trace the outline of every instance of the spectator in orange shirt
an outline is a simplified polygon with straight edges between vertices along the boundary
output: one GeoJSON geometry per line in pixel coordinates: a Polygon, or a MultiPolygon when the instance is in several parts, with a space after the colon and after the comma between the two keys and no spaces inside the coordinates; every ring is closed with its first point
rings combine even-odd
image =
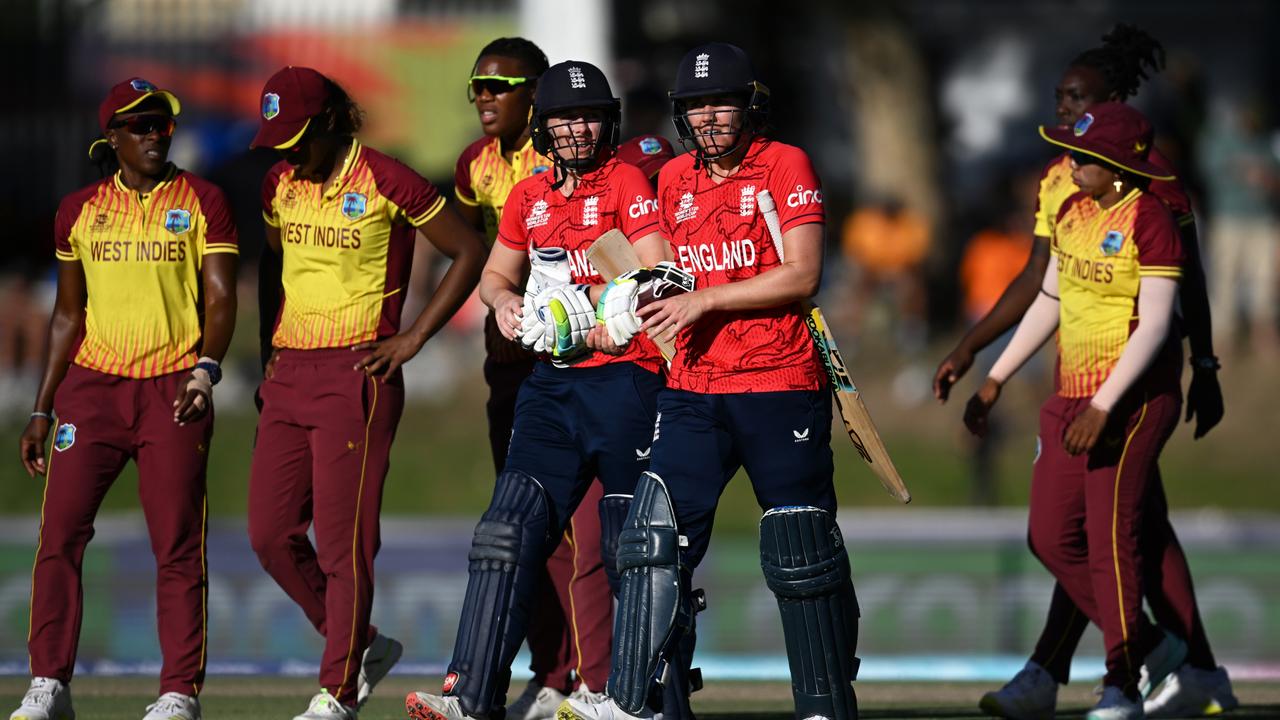
{"type": "Polygon", "coordinates": [[[851,214],[845,222],[842,237],[842,248],[845,260],[854,271],[854,295],[852,303],[852,331],[857,338],[861,336],[868,306],[881,292],[890,294],[893,315],[889,326],[895,328],[899,348],[908,352],[919,349],[924,343],[926,296],[922,267],[931,243],[930,228],[923,217],[907,208],[896,198],[861,207],[851,214]]]}

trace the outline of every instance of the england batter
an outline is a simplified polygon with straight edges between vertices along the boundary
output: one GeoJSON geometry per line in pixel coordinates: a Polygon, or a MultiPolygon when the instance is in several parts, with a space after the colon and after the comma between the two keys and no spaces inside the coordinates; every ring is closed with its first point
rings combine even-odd
{"type": "Polygon", "coordinates": [[[483,240],[447,205],[434,186],[406,166],[355,139],[363,115],[344,89],[310,67],[286,67],[268,79],[261,96],[262,123],[252,145],[276,149],[283,157],[262,184],[268,246],[282,254],[283,301],[273,336],[273,352],[260,393],[262,403],[249,487],[249,540],[264,568],[300,607],[325,641],[319,676],[321,690],[295,720],[348,720],[400,655],[400,644],[380,635],[370,624],[374,562],[379,545],[379,515],[390,450],[405,398],[400,370],[449,319],[475,286],[484,262],[483,240]],[[411,327],[401,331],[401,311],[413,247],[419,233],[454,262],[411,327]],[[316,546],[306,533],[314,522],[316,546]]]}
{"type": "Polygon", "coordinates": [[[761,508],[761,561],[768,585],[778,599],[786,641],[797,717],[845,720],[858,716],[854,691],[858,612],[847,556],[837,524],[830,437],[832,396],[803,319],[800,303],[816,294],[822,271],[824,215],[821,185],[805,152],[764,136],[769,92],[758,80],[743,49],[720,42],[692,49],[680,63],[673,93],[674,117],[682,141],[691,152],[668,162],[659,175],[660,228],[671,244],[677,264],[696,278],[697,291],[660,300],[641,309],[646,332],[675,338],[677,352],[659,400],[650,471],[642,475],[619,541],[618,562],[622,586],[614,633],[614,659],[604,703],[593,704],[567,699],[556,716],[564,720],[651,717],[659,710],[662,688],[688,660],[681,645],[696,609],[690,577],[706,552],[719,495],[740,467],[746,468],[761,508]],[[786,262],[780,261],[756,204],[756,193],[766,189],[778,200],[786,262]]]}
{"type": "Polygon", "coordinates": [[[1170,331],[1184,251],[1173,215],[1165,204],[1145,190],[1151,179],[1171,179],[1160,166],[1147,160],[1154,132],[1144,116],[1123,103],[1107,102],[1091,106],[1072,127],[1040,128],[1044,138],[1070,150],[1074,182],[1081,190],[1065,201],[1054,224],[1051,251],[1055,266],[980,390],[968,401],[965,424],[980,436],[1003,383],[1057,330],[1059,367],[1057,392],[1042,406],[1031,492],[1029,538],[1033,552],[1056,578],[1079,609],[1102,629],[1107,653],[1103,695],[1087,716],[1091,720],[1128,720],[1143,717],[1139,666],[1168,651],[1170,639],[1148,621],[1142,607],[1144,562],[1140,534],[1158,456],[1176,424],[1181,404],[1179,381],[1181,350],[1178,334],[1170,331]]]}
{"type": "Polygon", "coordinates": [[[75,665],[83,610],[82,561],[100,503],[130,458],[138,467],[140,499],[157,565],[157,620],[162,658],[159,699],[147,709],[145,720],[195,720],[202,716],[198,697],[204,681],[207,645],[206,466],[213,429],[212,391],[234,328],[237,237],[222,191],[167,160],[180,103],[174,95],[136,76],[113,87],[99,107],[98,118],[104,137],[90,150],[114,156],[119,172],[63,198],[54,221],[59,290],[49,331],[47,364],[29,423],[20,440],[21,459],[29,475],[46,475],[39,539],[32,579],[28,644],[33,682],[11,720],[74,719],[69,685],[75,665]],[[52,431],[52,452],[46,458],[45,447],[52,431]]]}
{"type": "Polygon", "coordinates": [[[649,461],[656,396],[662,385],[662,358],[648,337],[615,344],[597,320],[596,304],[604,293],[603,281],[586,259],[586,250],[599,235],[613,228],[627,235],[643,262],[653,265],[663,260],[665,245],[657,231],[656,205],[650,184],[639,170],[614,158],[621,108],[602,72],[588,62],[568,61],[551,67],[539,77],[533,111],[532,139],[537,150],[552,159],[555,168],[519,182],[508,197],[480,287],[481,298],[493,311],[501,334],[545,354],[519,391],[510,447],[489,506],[477,526],[469,559],[469,580],[452,659],[441,695],[415,691],[405,699],[409,717],[420,720],[502,717],[514,656],[525,636],[538,573],[595,477],[603,485],[607,503],[625,503],[649,461]]]}

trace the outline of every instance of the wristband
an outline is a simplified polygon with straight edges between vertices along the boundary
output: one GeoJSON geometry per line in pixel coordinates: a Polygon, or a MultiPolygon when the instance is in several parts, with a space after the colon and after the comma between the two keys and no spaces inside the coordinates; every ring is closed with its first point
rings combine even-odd
{"type": "Polygon", "coordinates": [[[1221,368],[1221,364],[1219,360],[1216,356],[1205,356],[1203,357],[1192,357],[1190,360],[1191,367],[1196,370],[1204,370],[1215,371],[1221,368]]]}
{"type": "Polygon", "coordinates": [[[222,373],[219,362],[209,357],[201,357],[195,366],[196,368],[205,370],[209,375],[210,385],[217,385],[222,378],[222,373]]]}
{"type": "Polygon", "coordinates": [[[48,420],[51,422],[53,421],[53,414],[39,411],[35,411],[30,414],[30,419],[41,418],[48,420]]]}

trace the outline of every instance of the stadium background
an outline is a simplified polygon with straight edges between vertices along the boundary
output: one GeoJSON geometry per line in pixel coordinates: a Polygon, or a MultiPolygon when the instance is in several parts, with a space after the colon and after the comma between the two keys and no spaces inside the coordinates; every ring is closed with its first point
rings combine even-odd
{"type": "MultiPolygon", "coordinates": [[[[30,565],[38,522],[40,483],[26,478],[13,451],[31,405],[51,298],[52,220],[59,197],[95,178],[84,159],[101,93],[120,78],[139,74],[179,94],[184,106],[171,158],[224,186],[235,208],[242,242],[241,317],[225,383],[218,388],[218,422],[210,460],[211,672],[311,674],[320,641],[253,559],[244,534],[246,483],[255,417],[251,394],[258,377],[255,260],[263,242],[257,188],[273,156],[249,152],[262,80],[284,63],[312,65],[340,80],[369,112],[366,139],[448,188],[458,151],[479,132],[463,86],[478,48],[498,35],[522,34],[540,43],[553,61],[573,57],[603,64],[627,106],[626,135],[655,130],[674,138],[662,98],[681,53],[699,41],[724,38],[746,47],[773,93],[775,136],[807,148],[824,180],[830,257],[822,298],[866,396],[916,500],[909,508],[894,507],[843,440],[836,439],[842,517],[863,609],[863,678],[1005,679],[1029,652],[1049,597],[1050,580],[1024,548],[1025,509],[1036,405],[1049,388],[1045,362],[1012,389],[999,441],[979,451],[964,435],[958,418],[974,379],[962,381],[951,404],[940,408],[927,396],[931,371],[966,322],[965,250],[984,229],[1018,236],[1035,174],[1052,153],[1033,128],[1053,121],[1052,88],[1065,64],[1119,20],[1135,22],[1165,43],[1170,67],[1145,85],[1135,103],[1150,114],[1196,196],[1201,229],[1209,226],[1221,177],[1201,151],[1237,119],[1253,111],[1259,163],[1274,169],[1279,142],[1271,101],[1278,89],[1280,6],[1265,2],[957,2],[602,2],[365,0],[1,0],[0,59],[11,77],[0,99],[0,229],[0,433],[10,450],[0,468],[0,673],[23,675],[30,565]],[[866,296],[855,290],[868,271],[842,240],[848,216],[897,204],[925,231],[928,252],[900,277],[866,296]]],[[[478,305],[474,303],[406,369],[412,401],[401,426],[386,495],[374,621],[409,647],[401,673],[438,674],[448,656],[465,580],[465,548],[493,481],[485,438],[478,305]]],[[[1183,425],[1164,454],[1163,475],[1195,576],[1210,637],[1235,677],[1280,678],[1280,505],[1272,435],[1280,389],[1275,348],[1253,338],[1219,342],[1228,415],[1220,427],[1198,442],[1183,425]]],[[[86,612],[79,660],[87,673],[155,672],[153,567],[130,468],[109,495],[86,561],[86,612]]],[[[734,482],[727,493],[703,573],[712,608],[701,617],[699,648],[709,677],[781,678],[786,672],[775,606],[759,576],[754,530],[759,514],[746,483],[734,482]]],[[[1083,677],[1101,672],[1099,636],[1091,629],[1080,654],[1083,677]]],[[[419,256],[419,294],[436,263],[419,256]]],[[[1204,239],[1212,263],[1214,237],[1204,239]]]]}

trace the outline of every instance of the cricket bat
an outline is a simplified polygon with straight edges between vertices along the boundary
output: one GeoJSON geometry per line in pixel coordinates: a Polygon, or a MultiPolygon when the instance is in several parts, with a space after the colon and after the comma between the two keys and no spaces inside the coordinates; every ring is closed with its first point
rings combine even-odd
{"type": "MultiPolygon", "coordinates": [[[[910,502],[911,495],[895,467],[841,355],[820,308],[806,301],[804,305],[806,313],[805,322],[831,383],[834,398],[849,436],[859,454],[877,476],[886,491],[904,504],[910,502]]],[[[779,259],[783,259],[783,245],[781,229],[775,202],[768,190],[762,190],[757,196],[757,205],[764,219],[779,259]]]]}
{"type": "MultiPolygon", "coordinates": [[[[586,252],[586,257],[605,280],[610,282],[622,274],[644,267],[632,244],[622,232],[616,229],[610,229],[597,238],[586,252]]],[[[669,362],[677,354],[674,345],[671,341],[653,339],[665,359],[669,362]]]]}

